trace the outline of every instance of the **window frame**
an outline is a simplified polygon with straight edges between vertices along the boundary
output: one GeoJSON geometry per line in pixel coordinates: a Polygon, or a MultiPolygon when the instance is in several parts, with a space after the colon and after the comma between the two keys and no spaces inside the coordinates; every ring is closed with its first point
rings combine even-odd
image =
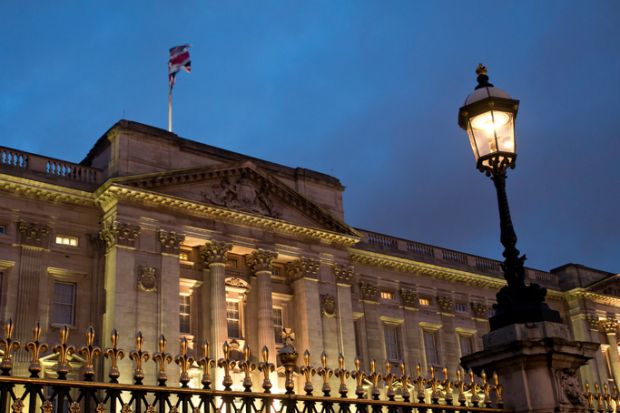
{"type": "Polygon", "coordinates": [[[401,324],[383,322],[383,340],[386,360],[392,363],[399,363],[404,361],[404,349],[402,341],[402,333],[401,324]],[[394,340],[394,346],[388,345],[388,331],[393,331],[394,333],[392,337],[394,340]],[[397,358],[391,357],[390,350],[391,347],[395,347],[396,353],[397,358]]]}
{"type": "Polygon", "coordinates": [[[54,244],[57,246],[68,248],[79,248],[80,244],[80,238],[79,236],[62,233],[56,233],[54,237],[54,244]],[[62,242],[62,240],[68,240],[68,243],[62,242]],[[70,242],[73,240],[75,241],[75,245],[74,245],[70,242]],[[58,242],[60,238],[61,242],[58,242]]]}
{"type": "Polygon", "coordinates": [[[62,327],[66,326],[72,328],[76,326],[77,322],[77,315],[76,311],[78,294],[77,295],[78,283],[76,282],[68,281],[57,279],[53,279],[52,283],[52,287],[50,315],[50,325],[54,327],[62,327]],[[56,285],[68,285],[72,286],[72,292],[71,313],[71,323],[59,322],[55,317],[59,314],[56,305],[61,305],[66,306],[70,304],[64,303],[58,303],[56,300],[56,285]]]}
{"type": "Polygon", "coordinates": [[[186,293],[179,293],[179,331],[181,335],[191,335],[191,325],[192,321],[191,306],[192,302],[191,295],[186,293]],[[187,331],[184,331],[182,327],[183,323],[182,321],[185,316],[187,320],[187,331]],[[186,307],[187,312],[183,312],[183,307],[186,307]],[[183,302],[184,299],[188,299],[186,303],[183,302]]]}
{"type": "Polygon", "coordinates": [[[227,335],[228,339],[244,340],[243,318],[242,301],[240,300],[231,299],[227,298],[226,301],[226,311],[227,331],[227,335]],[[235,337],[230,335],[230,323],[229,325],[230,320],[237,320],[238,324],[237,327],[239,332],[239,336],[235,337]],[[229,310],[228,306],[230,302],[230,304],[235,304],[237,308],[233,311],[236,311],[238,315],[238,319],[229,318],[229,310]]]}
{"type": "Polygon", "coordinates": [[[282,330],[286,327],[285,320],[285,311],[282,306],[272,305],[272,315],[274,334],[274,338],[276,346],[280,347],[284,345],[284,342],[282,338],[282,330]],[[280,317],[281,324],[276,324],[276,317],[275,312],[279,311],[280,313],[279,317],[280,317]],[[277,326],[280,326],[279,330],[276,330],[277,326]]]}
{"type": "Polygon", "coordinates": [[[422,341],[424,352],[424,358],[427,370],[430,366],[437,367],[441,367],[441,353],[439,347],[439,330],[437,329],[422,328],[422,341]],[[432,337],[433,345],[433,353],[435,360],[435,364],[429,360],[429,347],[427,341],[427,337],[432,337]]]}

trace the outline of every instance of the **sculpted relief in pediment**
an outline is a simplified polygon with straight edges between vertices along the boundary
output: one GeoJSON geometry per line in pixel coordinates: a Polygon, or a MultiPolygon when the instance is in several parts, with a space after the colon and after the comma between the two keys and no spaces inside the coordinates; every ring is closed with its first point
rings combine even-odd
{"type": "Polygon", "coordinates": [[[219,183],[211,185],[208,190],[201,193],[201,195],[206,202],[216,205],[247,212],[255,213],[275,218],[281,218],[281,212],[277,210],[266,189],[264,184],[262,185],[244,176],[238,177],[225,177],[221,179],[219,183]]]}

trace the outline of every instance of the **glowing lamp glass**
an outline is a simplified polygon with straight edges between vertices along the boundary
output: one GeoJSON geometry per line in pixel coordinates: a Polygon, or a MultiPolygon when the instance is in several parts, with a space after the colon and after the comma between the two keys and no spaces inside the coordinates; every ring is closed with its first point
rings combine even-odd
{"type": "Polygon", "coordinates": [[[514,118],[513,113],[495,110],[491,110],[475,116],[469,119],[469,124],[467,129],[472,149],[477,162],[479,158],[499,152],[515,154],[514,126],[514,118]]]}

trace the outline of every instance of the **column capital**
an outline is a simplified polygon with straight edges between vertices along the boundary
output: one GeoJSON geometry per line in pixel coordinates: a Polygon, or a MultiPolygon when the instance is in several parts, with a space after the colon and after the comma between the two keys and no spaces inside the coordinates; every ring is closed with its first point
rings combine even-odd
{"type": "Polygon", "coordinates": [[[275,258],[279,255],[275,252],[261,249],[259,249],[246,256],[246,262],[253,272],[268,271],[272,271],[272,263],[275,258]]]}
{"type": "Polygon", "coordinates": [[[319,271],[320,263],[318,260],[310,258],[302,257],[300,259],[287,264],[286,269],[287,274],[291,282],[305,277],[309,278],[316,279],[319,271]]]}
{"type": "Polygon", "coordinates": [[[184,241],[185,235],[181,234],[171,231],[160,230],[158,234],[158,238],[160,243],[162,253],[166,253],[178,255],[179,253],[180,244],[184,241]]]}
{"type": "Polygon", "coordinates": [[[19,240],[21,244],[42,247],[47,247],[48,243],[48,237],[50,230],[48,226],[44,224],[32,223],[23,221],[19,221],[17,224],[17,228],[20,236],[19,240]]]}
{"type": "Polygon", "coordinates": [[[399,290],[400,297],[402,302],[405,307],[417,307],[419,303],[417,294],[415,290],[411,288],[401,287],[399,290]]]}
{"type": "Polygon", "coordinates": [[[615,336],[618,326],[618,320],[613,317],[609,317],[605,320],[599,320],[599,330],[604,333],[608,335],[614,334],[615,336]]]}
{"type": "Polygon", "coordinates": [[[232,249],[232,244],[224,242],[216,241],[210,241],[200,248],[200,255],[202,260],[206,266],[217,263],[220,264],[226,264],[226,256],[228,252],[232,249]]]}
{"type": "Polygon", "coordinates": [[[354,270],[354,266],[348,265],[335,264],[332,268],[335,278],[337,283],[342,284],[346,284],[351,285],[355,273],[354,270]]]}
{"type": "Polygon", "coordinates": [[[115,221],[105,221],[100,232],[100,237],[105,243],[108,249],[116,245],[121,245],[135,247],[135,243],[140,233],[140,226],[121,222],[113,220],[115,221]]]}
{"type": "Polygon", "coordinates": [[[471,308],[475,318],[483,319],[487,319],[488,317],[488,307],[484,303],[478,302],[473,302],[469,304],[471,308]]]}
{"type": "Polygon", "coordinates": [[[368,282],[360,281],[359,285],[360,289],[361,297],[364,301],[378,302],[379,295],[379,291],[378,287],[374,284],[368,282]]]}
{"type": "Polygon", "coordinates": [[[439,295],[441,296],[437,296],[437,303],[442,313],[450,313],[454,312],[454,303],[451,297],[450,297],[443,295],[439,295]]]}

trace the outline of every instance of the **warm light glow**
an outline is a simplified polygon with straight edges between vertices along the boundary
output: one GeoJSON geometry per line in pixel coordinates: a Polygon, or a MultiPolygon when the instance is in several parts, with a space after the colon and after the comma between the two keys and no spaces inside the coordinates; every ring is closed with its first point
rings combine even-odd
{"type": "Polygon", "coordinates": [[[56,244],[74,247],[78,247],[78,238],[74,236],[62,235],[57,235],[56,238],[56,244]]]}
{"type": "Polygon", "coordinates": [[[511,113],[495,110],[491,110],[471,118],[468,132],[474,153],[477,158],[498,152],[515,153],[514,139],[513,118],[511,113]]]}
{"type": "Polygon", "coordinates": [[[387,291],[381,291],[380,295],[382,299],[387,300],[393,300],[394,296],[393,292],[387,291]]]}
{"type": "Polygon", "coordinates": [[[491,133],[497,130],[502,126],[506,124],[510,119],[508,113],[496,111],[489,111],[475,117],[471,119],[471,124],[474,129],[483,129],[487,133],[491,133]]]}
{"type": "Polygon", "coordinates": [[[430,304],[430,299],[426,298],[419,298],[419,304],[422,306],[429,306],[430,304]]]}

